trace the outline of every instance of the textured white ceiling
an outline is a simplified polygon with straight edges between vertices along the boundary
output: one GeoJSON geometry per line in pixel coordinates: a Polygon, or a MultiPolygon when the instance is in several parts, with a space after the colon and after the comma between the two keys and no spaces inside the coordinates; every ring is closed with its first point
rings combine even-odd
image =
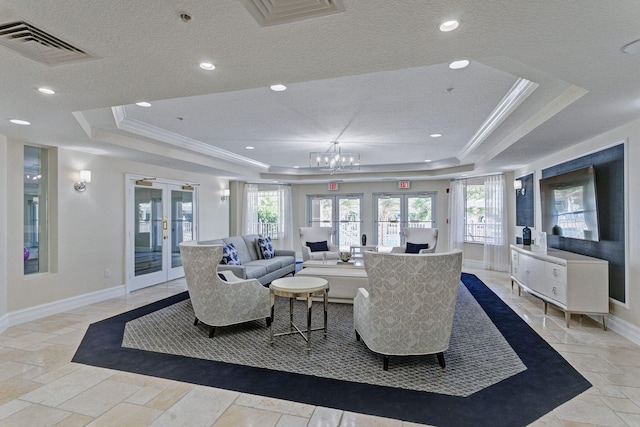
{"type": "Polygon", "coordinates": [[[79,0],[52,3],[33,0],[4,0],[0,5],[0,23],[20,18],[103,59],[50,67],[0,46],[0,133],[33,143],[60,146],[165,165],[220,174],[233,178],[300,180],[320,178],[290,167],[308,165],[308,151],[323,151],[336,138],[343,149],[362,153],[363,176],[346,175],[350,179],[377,179],[392,169],[417,179],[454,173],[456,163],[478,174],[514,168],[639,117],[640,87],[637,83],[640,55],[623,54],[619,48],[639,38],[640,2],[627,0],[566,2],[550,1],[425,1],[344,0],[344,13],[268,27],[260,26],[239,0],[220,0],[215,2],[158,0],[94,2],[79,0]],[[540,85],[477,149],[462,157],[460,152],[519,76],[540,85]],[[457,31],[445,34],[438,31],[438,23],[454,17],[463,23],[457,31]],[[471,59],[470,68],[450,71],[445,64],[460,58],[471,59]],[[216,63],[217,70],[207,73],[196,66],[202,59],[216,63]],[[271,83],[287,83],[289,90],[275,94],[267,88],[271,83]],[[45,97],[34,90],[41,85],[56,89],[56,96],[45,97]],[[32,121],[32,127],[18,127],[7,122],[11,117],[32,121]],[[113,115],[113,106],[124,106],[124,121],[113,115]],[[141,99],[154,103],[150,109],[132,105],[141,99]],[[187,24],[178,17],[184,10],[193,17],[187,24]],[[427,137],[432,132],[444,133],[438,140],[427,137]]]}

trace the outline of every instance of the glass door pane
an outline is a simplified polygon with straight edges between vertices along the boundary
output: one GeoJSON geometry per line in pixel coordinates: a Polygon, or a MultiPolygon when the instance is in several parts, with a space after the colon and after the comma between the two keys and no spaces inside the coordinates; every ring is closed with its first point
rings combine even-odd
{"type": "Polygon", "coordinates": [[[338,240],[337,244],[342,247],[348,247],[352,245],[360,245],[361,215],[361,198],[357,197],[338,197],[338,213],[337,217],[339,218],[338,235],[338,240]]]}
{"type": "Polygon", "coordinates": [[[146,187],[135,187],[134,206],[134,265],[135,263],[134,274],[136,277],[160,271],[162,271],[163,265],[163,253],[162,253],[164,238],[163,224],[166,226],[165,220],[163,216],[162,189],[146,187]]]}
{"type": "Polygon", "coordinates": [[[432,196],[426,196],[416,195],[414,196],[407,196],[407,202],[408,222],[407,227],[418,228],[431,228],[433,223],[432,218],[433,218],[432,211],[432,196]]]}
{"type": "Polygon", "coordinates": [[[377,246],[400,246],[400,238],[402,214],[401,207],[401,196],[381,196],[376,196],[377,202],[377,246]]]}
{"type": "Polygon", "coordinates": [[[181,267],[182,264],[179,247],[180,242],[193,240],[193,191],[179,191],[173,190],[171,193],[171,268],[181,267]]]}
{"type": "Polygon", "coordinates": [[[334,197],[312,197],[310,200],[310,227],[332,227],[334,219],[333,205],[334,197]]]}

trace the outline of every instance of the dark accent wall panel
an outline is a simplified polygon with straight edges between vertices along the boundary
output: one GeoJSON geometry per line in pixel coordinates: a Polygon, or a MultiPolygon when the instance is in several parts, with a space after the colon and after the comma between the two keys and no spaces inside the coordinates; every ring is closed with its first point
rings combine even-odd
{"type": "Polygon", "coordinates": [[[530,174],[516,179],[522,180],[522,185],[525,190],[525,194],[523,195],[518,191],[516,191],[516,226],[525,226],[534,227],[534,182],[533,174],[530,174]]]}
{"type": "Polygon", "coordinates": [[[545,178],[586,166],[594,165],[595,171],[600,241],[595,242],[549,235],[547,237],[549,247],[603,259],[609,261],[609,296],[623,303],[626,301],[625,288],[625,230],[624,143],[616,146],[579,158],[542,170],[542,177],[545,178]]]}

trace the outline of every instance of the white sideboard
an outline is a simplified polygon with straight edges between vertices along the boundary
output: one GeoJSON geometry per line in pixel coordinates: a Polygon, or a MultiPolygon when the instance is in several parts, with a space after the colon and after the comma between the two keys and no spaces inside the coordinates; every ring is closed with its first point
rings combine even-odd
{"type": "Polygon", "coordinates": [[[512,287],[514,282],[518,285],[519,294],[521,289],[543,300],[545,315],[547,311],[547,304],[551,303],[565,312],[566,327],[569,327],[570,319],[572,313],[601,315],[603,327],[606,331],[606,317],[609,311],[608,261],[569,252],[553,249],[545,251],[535,251],[521,245],[511,245],[511,273],[512,287]]]}

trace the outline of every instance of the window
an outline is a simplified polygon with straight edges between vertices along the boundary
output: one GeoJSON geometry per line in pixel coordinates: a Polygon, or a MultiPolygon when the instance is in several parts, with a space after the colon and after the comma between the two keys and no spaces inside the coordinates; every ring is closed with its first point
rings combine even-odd
{"type": "Polygon", "coordinates": [[[485,188],[483,180],[467,180],[464,186],[465,192],[465,227],[464,238],[465,242],[480,243],[485,243],[485,221],[486,217],[485,206],[485,188]]]}
{"type": "Polygon", "coordinates": [[[49,267],[48,256],[48,172],[48,153],[46,149],[34,147],[24,146],[24,187],[23,195],[24,211],[24,275],[47,272],[49,267]]]}
{"type": "Polygon", "coordinates": [[[280,204],[279,191],[275,190],[270,190],[264,191],[258,191],[258,215],[257,234],[258,234],[264,237],[271,237],[272,241],[278,239],[278,227],[280,215],[279,208],[280,204]]]}

